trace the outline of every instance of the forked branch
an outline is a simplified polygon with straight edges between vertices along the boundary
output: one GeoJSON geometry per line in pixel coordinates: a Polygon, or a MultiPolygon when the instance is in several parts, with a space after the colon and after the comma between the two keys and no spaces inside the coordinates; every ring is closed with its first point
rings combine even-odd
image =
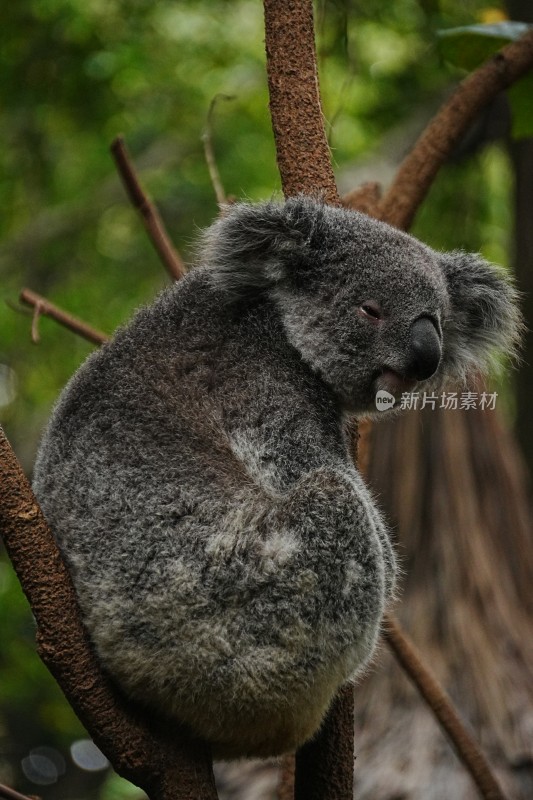
{"type": "Polygon", "coordinates": [[[25,304],[34,308],[34,314],[32,324],[32,339],[35,343],[38,341],[37,326],[37,322],[40,315],[44,315],[50,317],[63,326],[94,344],[100,345],[108,341],[109,337],[102,332],[96,329],[50,302],[45,298],[29,289],[23,289],[20,294],[20,301],[25,304]]]}

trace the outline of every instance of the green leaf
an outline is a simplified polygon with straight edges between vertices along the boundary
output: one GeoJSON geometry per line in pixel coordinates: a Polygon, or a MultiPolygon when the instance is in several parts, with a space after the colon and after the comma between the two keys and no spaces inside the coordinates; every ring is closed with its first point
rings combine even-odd
{"type": "MultiPolygon", "coordinates": [[[[506,21],[495,24],[485,24],[460,27],[439,31],[440,49],[445,59],[456,66],[470,71],[474,69],[511,41],[517,40],[533,27],[527,23],[506,21]]],[[[512,137],[516,139],[533,136],[533,107],[531,101],[533,94],[533,74],[528,74],[513,85],[508,91],[508,95],[512,113],[512,137]]]]}

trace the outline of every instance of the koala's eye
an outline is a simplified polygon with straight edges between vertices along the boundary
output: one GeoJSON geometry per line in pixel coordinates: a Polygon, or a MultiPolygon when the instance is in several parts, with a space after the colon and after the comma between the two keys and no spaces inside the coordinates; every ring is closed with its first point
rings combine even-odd
{"type": "Polygon", "coordinates": [[[378,321],[382,320],[383,316],[382,310],[378,304],[370,301],[367,301],[360,306],[360,311],[361,315],[371,319],[371,320],[378,321]]]}

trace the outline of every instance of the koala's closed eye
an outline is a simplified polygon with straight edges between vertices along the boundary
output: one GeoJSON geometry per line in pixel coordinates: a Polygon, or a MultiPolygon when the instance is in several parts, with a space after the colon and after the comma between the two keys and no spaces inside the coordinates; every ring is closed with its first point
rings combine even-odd
{"type": "Polygon", "coordinates": [[[360,305],[360,310],[363,316],[375,321],[379,321],[383,319],[384,314],[380,306],[376,302],[372,301],[366,301],[360,305]]]}
{"type": "Polygon", "coordinates": [[[103,348],[88,359],[64,390],[42,441],[34,471],[34,488],[71,571],[83,616],[100,659],[123,690],[156,713],[171,715],[210,742],[216,757],[269,756],[292,750],[314,735],[339,687],[365,667],[373,652],[383,611],[395,588],[395,556],[379,512],[352,461],[344,431],[346,410],[362,414],[375,407],[375,394],[381,387],[397,394],[426,380],[441,382],[456,377],[488,355],[494,346],[512,347],[520,324],[513,291],[505,280],[476,256],[438,254],[414,239],[366,216],[299,197],[283,204],[235,205],[205,233],[199,266],[144,309],[103,348]]]}

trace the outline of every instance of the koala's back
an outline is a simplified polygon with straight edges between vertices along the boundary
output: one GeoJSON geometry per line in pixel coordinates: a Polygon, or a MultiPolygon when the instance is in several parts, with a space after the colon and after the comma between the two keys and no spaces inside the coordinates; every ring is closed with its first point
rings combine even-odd
{"type": "MultiPolygon", "coordinates": [[[[333,515],[331,543],[306,541],[300,520],[304,508],[310,525],[329,526],[322,510],[314,522],[304,486],[284,494],[280,486],[259,485],[233,448],[226,429],[256,425],[259,392],[275,395],[273,406],[293,407],[297,417],[313,411],[310,399],[318,390],[280,334],[272,335],[273,321],[259,309],[245,322],[221,306],[200,270],[161,297],[83,366],[64,392],[43,440],[34,473],[34,489],[71,570],[85,621],[102,661],[123,687],[142,701],[174,715],[213,743],[215,752],[223,756],[268,755],[293,749],[316,730],[336,689],[361,661],[361,625],[354,596],[332,594],[331,585],[345,586],[346,545],[357,529],[357,520],[348,512],[344,531],[333,515]]],[[[382,581],[369,589],[362,581],[358,591],[374,598],[375,610],[363,650],[371,651],[381,605],[382,581]]],[[[332,510],[343,503],[342,486],[330,485],[332,510]]]]}

